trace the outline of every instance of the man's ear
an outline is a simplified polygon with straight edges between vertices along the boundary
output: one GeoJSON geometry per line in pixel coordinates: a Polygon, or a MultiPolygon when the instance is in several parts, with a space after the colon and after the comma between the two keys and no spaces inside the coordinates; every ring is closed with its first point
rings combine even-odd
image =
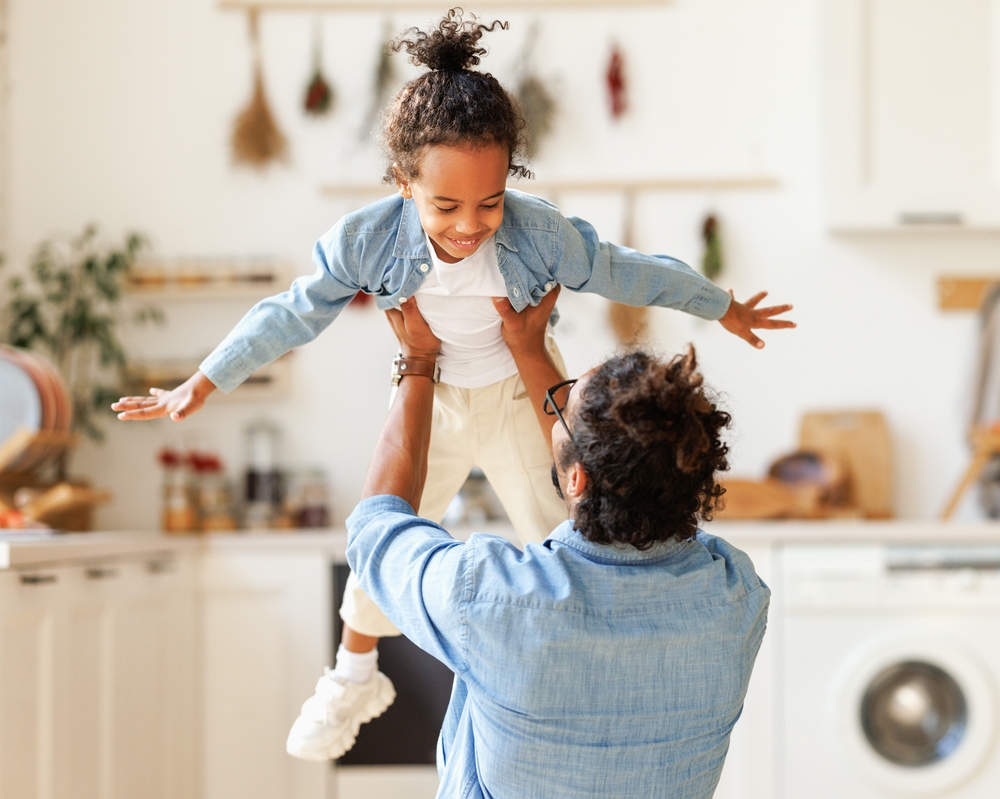
{"type": "Polygon", "coordinates": [[[589,477],[587,473],[579,462],[574,462],[566,471],[564,492],[567,497],[577,500],[582,499],[586,494],[589,484],[589,477]]]}
{"type": "Polygon", "coordinates": [[[403,175],[401,170],[398,165],[394,163],[392,166],[392,170],[398,192],[405,199],[411,199],[413,195],[410,183],[403,175]]]}

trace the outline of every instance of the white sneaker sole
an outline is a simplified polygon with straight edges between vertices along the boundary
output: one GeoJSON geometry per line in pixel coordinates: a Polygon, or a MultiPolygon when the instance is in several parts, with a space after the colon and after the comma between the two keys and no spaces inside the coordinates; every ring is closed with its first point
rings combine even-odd
{"type": "Polygon", "coordinates": [[[354,718],[352,725],[331,741],[320,740],[316,741],[292,741],[290,737],[286,743],[286,751],[295,758],[310,761],[326,761],[339,758],[353,747],[362,724],[366,723],[382,715],[394,701],[396,693],[391,681],[379,671],[375,676],[378,681],[378,689],[367,702],[361,713],[354,718]]]}

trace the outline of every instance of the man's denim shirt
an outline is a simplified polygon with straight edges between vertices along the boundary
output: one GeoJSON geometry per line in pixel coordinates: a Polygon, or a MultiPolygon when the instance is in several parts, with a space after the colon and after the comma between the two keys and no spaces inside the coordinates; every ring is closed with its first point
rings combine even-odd
{"type": "Polygon", "coordinates": [[[366,592],[407,637],[455,671],[456,681],[438,744],[439,796],[449,799],[579,799],[586,797],[705,799],[712,796],[721,773],[733,726],[740,715],[752,668],[765,628],[770,592],[756,574],[748,556],[722,539],[700,532],[695,540],[663,542],[646,551],[590,543],[566,521],[541,544],[528,544],[523,553],[500,537],[474,534],[466,544],[452,539],[440,526],[417,516],[408,503],[392,495],[362,500],[348,520],[348,560],[366,592]]]}
{"type": "MultiPolygon", "coordinates": [[[[430,268],[431,260],[415,205],[395,194],[346,216],[316,243],[313,256],[315,273],[297,278],[288,291],[264,300],[254,306],[199,368],[224,393],[233,389],[255,371],[291,349],[311,341],[342,311],[360,289],[375,296],[377,307],[385,311],[416,292],[430,268]]],[[[594,228],[584,220],[563,217],[555,206],[534,196],[508,189],[505,196],[503,220],[495,235],[498,261],[511,303],[517,311],[537,302],[558,283],[573,291],[594,292],[624,305],[670,307],[710,320],[722,318],[731,300],[729,294],[678,260],[662,255],[648,255],[599,240],[594,228]]]]}

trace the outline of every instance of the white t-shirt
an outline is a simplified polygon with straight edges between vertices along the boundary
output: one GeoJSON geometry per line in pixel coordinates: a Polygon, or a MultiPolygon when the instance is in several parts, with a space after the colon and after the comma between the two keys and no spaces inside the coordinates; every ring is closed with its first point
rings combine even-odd
{"type": "Polygon", "coordinates": [[[431,329],[442,342],[438,360],[441,382],[463,388],[477,388],[489,385],[517,373],[516,363],[501,335],[501,319],[492,302],[492,297],[507,297],[507,289],[499,268],[494,240],[492,235],[471,255],[454,264],[445,263],[438,258],[429,237],[427,242],[433,265],[415,294],[418,307],[431,329]]]}

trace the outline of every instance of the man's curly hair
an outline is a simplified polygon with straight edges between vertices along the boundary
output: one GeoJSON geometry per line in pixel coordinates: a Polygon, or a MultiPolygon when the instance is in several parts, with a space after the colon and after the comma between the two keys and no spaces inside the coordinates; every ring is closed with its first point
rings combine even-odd
{"type": "Polygon", "coordinates": [[[709,521],[725,490],[716,480],[716,473],[728,469],[728,447],[719,436],[730,423],[731,415],[719,409],[704,386],[692,346],[686,352],[665,363],[640,350],[605,361],[590,377],[576,401],[570,424],[576,447],[567,440],[558,455],[562,469],[579,461],[589,476],[588,492],[576,509],[575,527],[589,540],[601,544],[626,543],[643,550],[664,539],[689,539],[696,534],[699,520],[709,521]]]}
{"type": "Polygon", "coordinates": [[[511,176],[532,177],[531,173],[521,161],[526,151],[526,124],[516,101],[491,74],[473,70],[487,50],[478,43],[484,33],[506,28],[508,24],[495,20],[489,25],[463,19],[461,8],[453,8],[430,33],[412,27],[388,45],[392,51],[406,50],[413,64],[428,67],[429,71],[406,84],[382,112],[378,138],[390,162],[383,179],[387,183],[395,182],[397,175],[411,181],[419,176],[419,162],[424,147],[432,145],[506,146],[508,153],[508,171],[511,176]]]}

